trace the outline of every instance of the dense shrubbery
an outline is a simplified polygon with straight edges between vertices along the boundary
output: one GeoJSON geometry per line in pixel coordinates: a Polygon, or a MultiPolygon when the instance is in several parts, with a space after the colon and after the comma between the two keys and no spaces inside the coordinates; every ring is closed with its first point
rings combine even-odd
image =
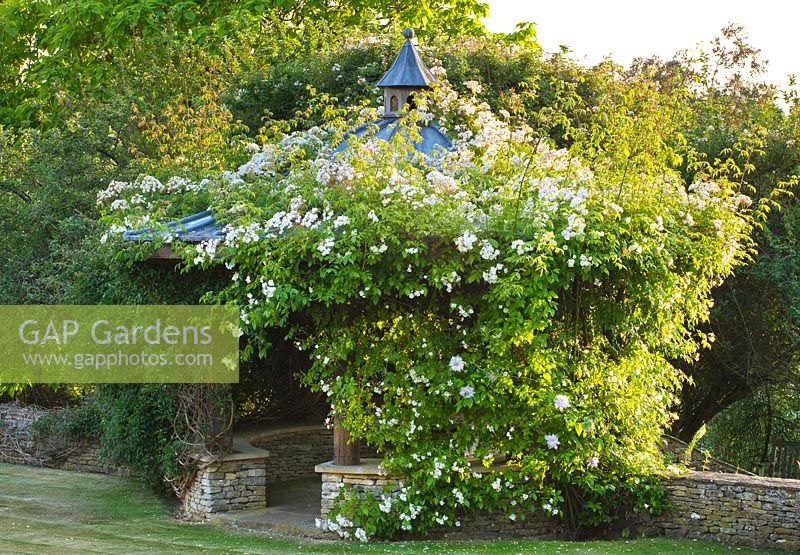
{"type": "MultiPolygon", "coordinates": [[[[367,340],[387,331],[358,325],[354,316],[368,299],[398,298],[425,289],[401,307],[418,316],[424,301],[463,294],[485,304],[489,298],[512,314],[523,309],[519,295],[531,296],[556,313],[545,318],[527,311],[515,322],[493,304],[483,315],[504,334],[531,318],[540,323],[520,342],[547,339],[547,353],[556,348],[550,336],[576,338],[586,357],[605,356],[612,346],[620,352],[595,368],[620,367],[629,347],[610,331],[631,314],[587,309],[593,305],[611,307],[608,286],[622,272],[640,278],[640,290],[616,293],[630,296],[630,303],[663,293],[646,287],[662,268],[656,243],[639,240],[660,215],[672,250],[695,248],[680,242],[679,218],[670,219],[654,199],[670,201],[673,188],[647,194],[656,184],[679,183],[675,169],[689,182],[725,184],[726,175],[746,193],[748,181],[758,186],[753,198],[765,197],[798,170],[798,115],[777,110],[773,93],[741,79],[719,84],[708,77],[730,73],[731,66],[716,72],[714,58],[750,65],[751,51],[728,56],[717,44],[711,56],[695,60],[644,63],[627,73],[609,63],[585,70],[562,55],[546,57],[531,43],[465,36],[456,41],[437,40],[429,27],[422,53],[431,65],[444,65],[455,92],[487,102],[495,117],[517,129],[527,124],[549,149],[565,147],[581,167],[592,169],[595,192],[585,202],[620,205],[626,215],[587,213],[586,229],[641,246],[614,271],[611,241],[595,239],[565,253],[543,250],[520,254],[508,250],[515,232],[534,237],[513,207],[515,228],[472,228],[474,235],[489,241],[508,272],[498,271],[498,283],[486,284],[482,275],[497,263],[481,259],[478,242],[468,254],[453,250],[455,233],[467,225],[454,198],[434,208],[451,227],[438,222],[427,230],[439,238],[430,244],[417,213],[392,212],[400,201],[374,211],[395,227],[384,229],[355,208],[379,198],[368,172],[355,180],[364,186],[354,204],[351,192],[329,189],[321,199],[313,195],[310,172],[296,192],[283,193],[266,177],[245,176],[245,186],[218,176],[195,194],[152,196],[155,204],[126,210],[129,226],[142,225],[141,215],[164,221],[212,204],[230,225],[268,220],[282,202],[289,214],[294,194],[308,204],[330,202],[367,233],[357,238],[334,236],[330,256],[315,248],[325,239],[305,229],[291,241],[258,241],[240,252],[240,265],[256,264],[270,248],[282,253],[273,270],[288,280],[249,284],[255,297],[271,290],[286,310],[280,315],[257,310],[250,314],[255,340],[279,319],[291,330],[320,329],[331,323],[297,320],[313,307],[338,306],[356,344],[340,346],[329,336],[318,348],[342,353],[372,350],[367,340]],[[533,258],[553,275],[551,284],[538,275],[517,284],[515,269],[533,258]],[[329,289],[330,299],[299,293],[301,277],[321,281],[316,296],[329,289]],[[342,261],[329,258],[347,243],[364,248],[342,261]],[[440,274],[455,270],[463,280],[447,293],[440,274]],[[370,252],[389,230],[398,231],[383,254],[370,252]],[[314,265],[281,270],[280,264],[300,260],[303,254],[314,265]],[[391,256],[399,273],[375,272],[391,256]],[[231,214],[233,200],[241,201],[244,213],[231,214]],[[379,285],[363,283],[367,271],[379,285]],[[594,259],[582,267],[580,254],[594,259]],[[324,264],[331,274],[316,274],[324,264]]],[[[251,141],[276,146],[281,133],[331,125],[349,107],[377,106],[379,93],[372,85],[394,55],[397,45],[347,30],[373,13],[327,14],[322,30],[305,31],[276,19],[274,10],[254,19],[242,5],[229,12],[219,3],[197,15],[194,2],[175,8],[188,15],[173,25],[159,25],[174,12],[157,2],[153,19],[136,19],[137,2],[113,20],[132,33],[111,42],[103,55],[70,62],[97,36],[113,33],[114,26],[95,13],[87,20],[94,31],[78,35],[71,47],[31,65],[24,84],[0,74],[0,95],[19,100],[5,106],[0,157],[0,215],[4,259],[0,269],[0,303],[104,303],[195,302],[205,291],[220,292],[233,269],[177,274],[172,269],[122,265],[125,259],[97,245],[106,230],[96,225],[95,195],[112,181],[140,183],[151,174],[166,184],[173,175],[196,185],[207,172],[236,167],[247,160],[251,141]],[[184,40],[189,29],[200,29],[211,41],[184,40]]],[[[770,214],[756,265],[714,292],[718,300],[711,327],[720,340],[695,363],[680,364],[696,381],[683,389],[679,429],[685,437],[732,401],[758,391],[760,400],[781,398],[769,392],[796,375],[797,333],[796,289],[795,206],[787,202],[784,214],[770,214]]],[[[257,373],[275,373],[275,363],[253,364],[246,385],[235,394],[244,410],[276,410],[274,399],[259,401],[259,387],[286,383],[286,376],[306,369],[305,352],[297,354],[298,366],[261,380],[257,373]]],[[[583,401],[568,378],[563,394],[553,373],[553,395],[566,394],[573,406],[561,413],[539,398],[542,418],[563,427],[553,430],[566,450],[565,434],[577,434],[572,417],[583,401]]],[[[498,181],[525,182],[506,165],[494,175],[464,177],[442,168],[485,211],[477,190],[494,188],[498,181]]],[[[630,483],[603,465],[603,485],[581,485],[584,501],[604,516],[612,503],[605,483],[630,483]]],[[[17,60],[31,47],[28,23],[50,10],[43,5],[15,35],[6,33],[2,59],[17,60]]],[[[315,146],[292,151],[298,158],[280,159],[280,169],[302,174],[305,162],[317,154],[315,146]]],[[[120,460],[140,447],[137,434],[107,436],[120,460]]],[[[644,339],[659,355],[656,374],[673,383],[675,375],[659,356],[668,355],[669,340],[644,339]]],[[[374,401],[353,396],[351,425],[356,433],[368,433],[364,408],[374,401]]],[[[159,404],[165,394],[160,388],[132,386],[124,390],[147,406],[159,404]]],[[[219,298],[246,302],[247,288],[240,281],[219,298]]],[[[424,191],[433,186],[418,169],[408,168],[410,183],[424,191]]],[[[54,45],[69,37],[69,24],[57,18],[62,34],[36,37],[54,45]]],[[[318,364],[308,376],[315,387],[334,378],[318,364]]],[[[421,16],[434,4],[426,2],[403,12],[404,23],[421,16]]],[[[666,396],[658,415],[648,415],[644,428],[667,422],[666,396]]],[[[492,397],[466,380],[460,387],[473,387],[478,410],[492,397]]],[[[449,14],[448,30],[465,24],[469,10],[449,14]]],[[[475,314],[459,325],[482,339],[475,314]]],[[[269,340],[258,343],[263,355],[284,329],[271,328],[269,340]]],[[[496,364],[518,364],[515,353],[498,352],[496,364]]],[[[421,346],[406,346],[396,352],[407,363],[421,346]]],[[[695,264],[713,251],[698,252],[675,263],[695,264]]],[[[559,371],[572,376],[581,358],[572,357],[559,371]]],[[[8,9],[3,21],[22,21],[27,12],[8,9]]],[[[172,444],[162,440],[163,454],[150,453],[151,460],[166,460],[172,444]]],[[[335,401],[349,389],[329,384],[335,401]]],[[[730,261],[717,261],[710,284],[730,261]]],[[[402,309],[391,303],[384,315],[391,319],[402,309]]],[[[164,418],[160,438],[174,431],[164,418]]],[[[564,184],[576,178],[570,162],[564,184]]],[[[557,470],[566,461],[544,458],[557,470]]],[[[395,432],[375,426],[386,439],[395,432]]],[[[269,355],[290,351],[284,344],[269,355]]],[[[697,248],[714,247],[715,237],[697,248]]],[[[444,401],[435,410],[453,409],[444,401]]],[[[691,309],[702,315],[702,302],[691,309]]]]}
{"type": "Polygon", "coordinates": [[[347,536],[390,536],[400,530],[424,530],[436,524],[456,525],[459,509],[501,509],[513,520],[538,507],[559,516],[569,509],[578,524],[597,525],[624,507],[656,510],[663,505],[646,478],[661,467],[656,438],[668,423],[681,376],[669,360],[692,358],[705,338],[695,328],[708,317],[711,291],[744,256],[749,228],[749,199],[719,173],[688,188],[665,163],[670,145],[642,153],[616,152],[626,138],[623,118],[603,104],[593,117],[599,122],[617,119],[614,140],[584,135],[571,150],[554,150],[551,141],[521,123],[496,117],[486,105],[457,95],[446,84],[416,102],[431,113],[411,111],[393,142],[351,139],[344,154],[331,153],[342,134],[328,127],[279,137],[259,148],[247,164],[201,181],[160,181],[150,176],[112,185],[100,195],[109,225],[152,225],[152,214],[166,218],[208,202],[227,230],[225,244],[173,245],[191,268],[223,265],[235,272],[227,287],[207,301],[240,304],[245,332],[264,349],[268,331],[280,326],[313,361],[305,381],[328,395],[334,413],[353,434],[384,451],[384,469],[405,476],[403,491],[377,499],[350,498],[325,526],[347,536]],[[458,138],[455,149],[431,160],[412,149],[418,121],[432,118],[458,138]],[[489,468],[499,459],[509,464],[485,475],[472,472],[473,459],[489,468]]]}
{"type": "Polygon", "coordinates": [[[149,384],[145,385],[104,385],[99,390],[99,394],[92,402],[98,406],[100,414],[100,437],[103,456],[110,464],[128,468],[150,485],[163,490],[165,477],[174,478],[185,472],[178,463],[181,447],[174,421],[176,413],[174,394],[175,386],[167,384],[149,384]]]}
{"type": "Polygon", "coordinates": [[[98,404],[93,402],[87,397],[79,397],[80,403],[68,405],[47,413],[34,422],[33,429],[44,438],[54,438],[61,442],[68,440],[85,440],[98,439],[101,433],[101,414],[98,404]]]}
{"type": "MultiPolygon", "coordinates": [[[[231,37],[242,33],[259,39],[266,52],[309,49],[312,53],[320,43],[324,44],[356,29],[377,31],[387,24],[415,26],[422,35],[434,34],[454,37],[463,34],[482,34],[484,30],[479,18],[487,13],[489,6],[476,0],[422,0],[407,4],[378,0],[366,2],[331,2],[327,0],[301,3],[264,0],[229,2],[219,0],[175,2],[156,0],[125,2],[68,0],[54,4],[20,0],[11,0],[0,6],[0,117],[1,122],[49,124],[52,116],[69,107],[72,99],[83,94],[106,99],[113,96],[119,84],[114,78],[119,67],[136,67],[136,51],[156,52],[170,49],[176,45],[188,45],[213,54],[224,51],[231,37]]],[[[525,26],[515,34],[520,40],[529,40],[533,28],[525,26]]]]}

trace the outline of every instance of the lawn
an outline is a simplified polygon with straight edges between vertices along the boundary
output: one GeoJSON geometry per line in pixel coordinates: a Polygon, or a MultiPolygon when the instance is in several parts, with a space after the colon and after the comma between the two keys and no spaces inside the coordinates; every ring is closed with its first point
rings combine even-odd
{"type": "Polygon", "coordinates": [[[302,553],[306,554],[367,553],[495,554],[530,553],[545,555],[642,553],[653,554],[691,554],[760,553],[753,550],[728,547],[713,543],[682,540],[648,539],[627,541],[574,543],[534,541],[482,542],[417,542],[373,544],[365,545],[331,541],[295,540],[230,529],[219,526],[186,523],[174,520],[170,505],[136,482],[128,479],[20,466],[0,464],[0,553],[27,553],[250,553],[267,554],[302,553]]]}

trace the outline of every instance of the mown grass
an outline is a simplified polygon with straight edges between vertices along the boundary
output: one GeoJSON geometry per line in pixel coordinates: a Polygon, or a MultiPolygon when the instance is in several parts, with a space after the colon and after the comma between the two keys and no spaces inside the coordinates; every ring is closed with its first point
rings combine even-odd
{"type": "Polygon", "coordinates": [[[658,538],[608,542],[499,541],[495,542],[420,542],[361,544],[288,539],[260,533],[241,531],[220,526],[186,523],[174,519],[170,505],[133,480],[29,467],[0,464],[0,553],[26,554],[61,553],[137,553],[326,554],[374,553],[389,554],[506,554],[529,553],[545,555],[611,555],[627,553],[660,554],[704,554],[759,553],[757,551],[706,542],[658,538]]]}

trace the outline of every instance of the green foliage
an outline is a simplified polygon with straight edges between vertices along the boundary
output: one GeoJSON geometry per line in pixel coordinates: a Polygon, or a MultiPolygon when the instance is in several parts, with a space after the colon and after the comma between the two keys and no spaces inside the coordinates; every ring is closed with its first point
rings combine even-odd
{"type": "Polygon", "coordinates": [[[99,404],[90,397],[79,403],[48,412],[33,423],[33,429],[41,436],[63,440],[97,440],[101,434],[101,412],[99,404]]]}
{"type": "MultiPolygon", "coordinates": [[[[34,428],[44,445],[50,446],[53,456],[59,456],[70,441],[89,440],[100,445],[102,458],[107,464],[128,469],[150,487],[162,493],[170,492],[170,485],[178,489],[187,475],[191,476],[193,470],[192,457],[207,453],[201,449],[205,441],[220,440],[216,435],[226,432],[227,420],[213,419],[218,414],[229,415],[229,389],[225,386],[185,386],[174,384],[103,384],[96,387],[77,402],[51,411],[34,422],[34,428]]],[[[215,455],[221,454],[208,446],[208,453],[215,455]]]]}
{"type": "Polygon", "coordinates": [[[317,128],[273,138],[236,172],[210,175],[201,188],[189,180],[177,191],[150,176],[112,186],[101,194],[107,225],[143,222],[153,213],[167,219],[183,208],[207,203],[229,228],[225,244],[173,245],[190,268],[225,266],[235,271],[226,287],[206,300],[240,305],[246,333],[263,353],[275,328],[281,328],[313,360],[305,383],[327,394],[333,412],[356,437],[381,450],[386,471],[405,476],[402,489],[377,500],[350,498],[325,526],[344,535],[383,536],[455,522],[461,509],[502,510],[513,520],[535,509],[569,517],[577,525],[596,525],[612,519],[618,509],[662,509],[664,495],[646,479],[661,467],[656,441],[668,421],[681,376],[670,359],[692,359],[704,338],[696,329],[707,318],[711,291],[745,255],[750,227],[749,202],[720,171],[688,188],[671,169],[678,133],[646,89],[637,94],[619,87],[597,109],[584,129],[572,129],[569,118],[556,119],[575,136],[573,149],[558,150],[524,123],[495,115],[477,99],[460,97],[444,82],[432,95],[415,98],[420,110],[405,115],[392,142],[350,139],[343,155],[330,153],[343,134],[317,128]],[[455,150],[438,157],[435,168],[412,148],[421,120],[433,120],[459,137],[455,150]],[[150,204],[146,211],[133,199],[143,195],[150,204]],[[612,136],[591,132],[609,126],[612,136]]]}
{"type": "MultiPolygon", "coordinates": [[[[0,150],[0,226],[4,230],[3,249],[6,255],[0,271],[0,303],[13,304],[102,303],[112,297],[124,305],[125,270],[105,259],[106,252],[96,246],[102,231],[96,225],[96,194],[112,180],[129,179],[148,169],[173,173],[191,158],[197,173],[241,162],[248,139],[215,94],[224,76],[220,69],[220,58],[205,56],[198,47],[174,45],[172,49],[164,48],[138,52],[134,67],[124,68],[114,75],[114,97],[103,100],[85,96],[58,118],[57,126],[46,130],[2,131],[0,150]],[[120,289],[113,293],[104,289],[103,283],[120,289]],[[113,286],[110,282],[118,276],[122,281],[113,286]],[[218,80],[207,77],[219,73],[218,80]]],[[[155,290],[158,272],[141,268],[132,273],[149,274],[151,290],[155,290]]],[[[145,295],[133,286],[128,302],[141,302],[145,295]]],[[[180,302],[165,288],[161,301],[180,302]]],[[[134,280],[139,286],[147,286],[145,280],[134,280]]]]}
{"type": "Polygon", "coordinates": [[[702,439],[707,433],[707,429],[705,425],[702,425],[695,434],[692,439],[688,444],[684,456],[686,461],[690,461],[692,457],[692,453],[702,439]]]}
{"type": "MultiPolygon", "coordinates": [[[[795,385],[787,385],[783,387],[761,388],[754,395],[738,401],[715,416],[708,425],[708,433],[702,442],[716,457],[751,471],[768,475],[772,473],[775,448],[784,442],[795,443],[800,442],[800,406],[795,385]]],[[[798,476],[796,467],[792,476],[798,476]]]]}
{"type": "MultiPolygon", "coordinates": [[[[382,104],[382,92],[374,86],[394,58],[403,38],[394,36],[380,37],[361,33],[349,37],[344,44],[326,45],[312,51],[299,53],[290,59],[276,60],[269,75],[245,74],[250,80],[234,88],[236,96],[229,100],[233,110],[252,129],[258,128],[250,110],[267,109],[275,119],[291,119],[297,110],[304,110],[310,101],[305,88],[311,84],[316,90],[332,95],[345,105],[356,105],[368,100],[374,108],[382,104]]],[[[506,109],[518,116],[524,116],[546,105],[553,106],[556,93],[553,89],[569,80],[580,81],[585,70],[565,58],[555,57],[546,61],[536,43],[525,45],[495,37],[464,36],[456,42],[435,36],[419,44],[420,52],[431,67],[442,66],[447,68],[448,79],[458,93],[467,94],[466,81],[477,80],[484,86],[480,97],[490,103],[494,110],[506,109]]]]}
{"type": "Polygon", "coordinates": [[[242,32],[263,37],[280,36],[289,44],[302,44],[307,35],[316,36],[319,28],[329,29],[338,36],[353,28],[377,30],[381,25],[412,26],[424,35],[433,31],[451,36],[485,32],[479,18],[488,13],[488,7],[478,0],[425,0],[400,4],[383,0],[336,2],[320,0],[298,3],[264,0],[248,0],[237,2],[189,0],[175,3],[161,0],[115,2],[106,0],[71,0],[55,3],[26,0],[8,0],[0,5],[0,91],[0,123],[11,124],[45,121],[64,106],[64,100],[80,92],[101,98],[112,82],[115,69],[131,65],[137,51],[163,49],[165,36],[171,44],[194,44],[211,53],[223,50],[227,38],[242,32]]]}
{"type": "Polygon", "coordinates": [[[63,268],[69,264],[73,249],[95,225],[96,211],[92,198],[94,190],[104,181],[103,174],[112,171],[112,164],[97,157],[95,148],[90,145],[96,138],[89,129],[84,128],[73,133],[49,132],[43,134],[31,131],[9,139],[2,151],[13,163],[2,168],[0,176],[11,192],[4,194],[0,203],[0,223],[4,230],[4,247],[6,258],[0,273],[0,302],[11,304],[37,303],[44,304],[63,302],[70,284],[62,278],[63,268]]]}
{"type": "Polygon", "coordinates": [[[13,399],[28,389],[27,384],[15,383],[7,383],[3,384],[0,384],[0,395],[8,398],[13,399]]]}
{"type": "MultiPolygon", "coordinates": [[[[300,53],[291,57],[280,57],[265,71],[249,71],[239,75],[228,91],[225,100],[235,117],[240,120],[251,130],[257,130],[266,124],[275,125],[294,120],[298,114],[307,113],[316,92],[329,95],[339,100],[343,106],[354,106],[367,103],[377,107],[380,91],[374,86],[385,70],[387,61],[396,53],[396,47],[384,41],[378,43],[371,38],[358,36],[348,38],[348,44],[343,48],[333,47],[329,44],[319,45],[318,49],[300,53]]],[[[306,128],[320,121],[304,125],[301,119],[299,125],[306,128]]]]}
{"type": "Polygon", "coordinates": [[[181,448],[175,428],[176,407],[174,400],[174,386],[166,384],[124,385],[107,384],[99,387],[96,401],[99,405],[102,454],[110,464],[128,468],[152,487],[164,491],[164,477],[173,478],[180,476],[185,470],[177,463],[181,448]]]}
{"type": "MultiPolygon", "coordinates": [[[[211,57],[196,45],[164,42],[163,48],[147,48],[140,42],[129,66],[119,67],[108,78],[114,85],[110,98],[70,98],[73,110],[54,117],[48,130],[3,131],[0,152],[0,225],[3,229],[4,264],[0,265],[0,302],[11,304],[175,304],[195,302],[202,293],[217,289],[225,270],[183,275],[170,263],[138,265],[125,264],[100,242],[103,231],[97,225],[96,193],[115,179],[131,179],[144,170],[190,173],[185,171],[187,158],[198,173],[242,162],[247,138],[221,103],[218,93],[227,74],[237,68],[223,65],[235,57],[226,49],[211,57]]],[[[125,437],[116,431],[105,434],[101,438],[116,462],[134,459],[140,436],[125,437]]],[[[154,444],[147,459],[165,463],[148,469],[148,482],[163,488],[163,480],[157,475],[171,469],[169,461],[177,451],[169,441],[154,444]]],[[[251,402],[254,390],[263,380],[249,380],[251,390],[238,392],[242,409],[255,412],[251,402]]],[[[30,399],[34,390],[23,384],[3,384],[0,391],[30,399]]],[[[164,393],[154,389],[139,390],[143,406],[148,397],[155,404],[164,393]]],[[[103,403],[106,395],[116,396],[114,389],[100,389],[92,406],[103,403]]],[[[171,426],[159,430],[163,438],[177,435],[171,426]]],[[[263,364],[252,364],[264,374],[263,364]]],[[[283,383],[277,375],[273,381],[283,383]]]]}
{"type": "MultiPolygon", "coordinates": [[[[725,168],[729,175],[749,194],[759,200],[758,215],[761,224],[755,234],[757,250],[752,262],[714,291],[715,304],[707,330],[716,339],[711,349],[701,352],[698,361],[683,368],[693,380],[685,386],[674,432],[688,442],[698,429],[727,407],[754,394],[763,398],[772,389],[778,397],[786,386],[797,384],[800,359],[800,322],[797,311],[800,294],[798,287],[798,203],[791,197],[800,171],[800,150],[797,139],[800,128],[796,101],[791,94],[786,98],[792,110],[787,113],[776,104],[777,90],[761,81],[764,63],[739,26],[728,26],[712,44],[711,51],[695,58],[683,57],[659,67],[654,73],[661,76],[658,82],[664,87],[687,86],[693,91],[686,101],[692,115],[684,126],[687,140],[699,159],[725,168]]],[[[732,431],[731,441],[737,441],[754,428],[732,431]]],[[[757,433],[745,442],[762,443],[757,433]]],[[[698,170],[696,163],[685,175],[698,170]]]]}
{"type": "MultiPolygon", "coordinates": [[[[658,514],[673,507],[667,492],[662,486],[658,476],[615,476],[611,479],[597,480],[595,476],[587,475],[577,477],[577,483],[566,488],[566,496],[564,506],[564,520],[568,527],[576,532],[578,537],[596,537],[607,532],[609,522],[625,522],[632,514],[639,513],[658,514]]],[[[623,536],[630,533],[630,529],[622,529],[623,536]]]]}
{"type": "Polygon", "coordinates": [[[134,474],[156,490],[164,491],[170,488],[181,496],[194,477],[199,457],[221,457],[229,446],[230,395],[228,386],[216,384],[105,384],[98,387],[98,393],[92,400],[98,407],[100,415],[100,442],[103,456],[110,464],[130,469],[134,474]]]}

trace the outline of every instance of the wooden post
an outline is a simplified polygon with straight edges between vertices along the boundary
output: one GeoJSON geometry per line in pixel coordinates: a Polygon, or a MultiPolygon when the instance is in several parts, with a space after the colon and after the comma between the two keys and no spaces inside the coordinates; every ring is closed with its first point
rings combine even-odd
{"type": "Polygon", "coordinates": [[[334,417],[334,430],[333,434],[334,452],[333,463],[336,465],[358,465],[360,462],[360,445],[358,441],[351,442],[351,437],[350,432],[341,426],[341,421],[339,417],[334,417]]]}

